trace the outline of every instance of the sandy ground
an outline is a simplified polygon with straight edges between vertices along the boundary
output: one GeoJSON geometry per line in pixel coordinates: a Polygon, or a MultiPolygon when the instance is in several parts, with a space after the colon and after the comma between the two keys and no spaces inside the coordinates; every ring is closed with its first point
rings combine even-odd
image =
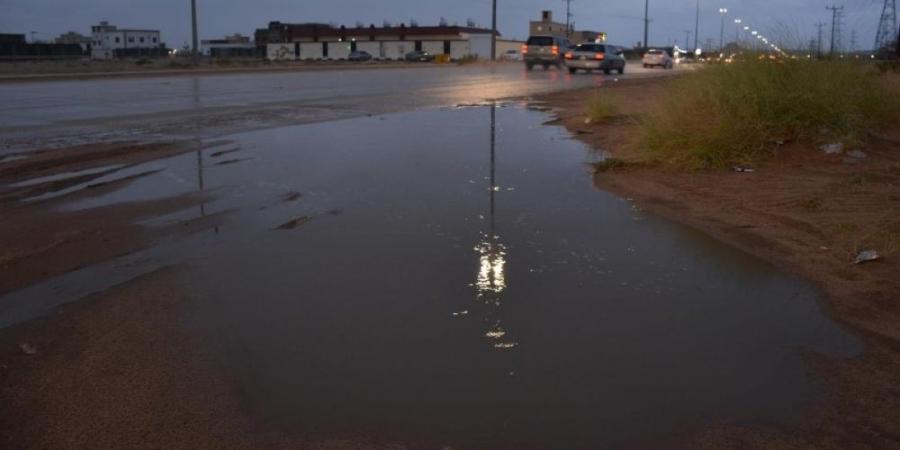
{"type": "Polygon", "coordinates": [[[641,165],[637,146],[640,115],[666,94],[666,81],[627,81],[606,89],[621,101],[620,116],[605,124],[585,125],[588,91],[575,91],[543,97],[557,111],[562,123],[584,142],[628,163],[624,168],[596,173],[595,185],[635,200],[639,207],[693,227],[819,284],[829,298],[826,308],[831,317],[849,327],[867,343],[866,354],[850,361],[834,361],[816,357],[815,367],[826,374],[832,385],[832,400],[816,425],[801,430],[745,429],[714,430],[694,445],[704,448],[900,448],[900,306],[900,135],[894,130],[881,130],[863,150],[868,157],[858,162],[841,155],[826,155],[811,144],[789,143],[768,160],[753,166],[754,172],[712,171],[687,172],[641,165]],[[884,259],[870,264],[853,265],[859,250],[878,250],[884,259]]]}

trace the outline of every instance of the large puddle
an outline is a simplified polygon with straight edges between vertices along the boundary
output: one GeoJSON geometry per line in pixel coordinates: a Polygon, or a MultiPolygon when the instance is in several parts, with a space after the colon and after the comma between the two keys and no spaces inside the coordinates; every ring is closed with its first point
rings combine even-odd
{"type": "Polygon", "coordinates": [[[9,296],[0,312],[5,322],[25,319],[58,303],[162,265],[188,259],[191,289],[205,293],[190,308],[188,324],[216,342],[211,350],[238,388],[249,414],[270,431],[317,437],[364,437],[458,447],[567,449],[653,445],[705,424],[757,422],[790,424],[815,407],[822,389],[803,358],[809,350],[843,357],[860,351],[860,344],[823,315],[814,286],[691,230],[639,211],[631,202],[593,188],[587,162],[600,158],[559,128],[541,126],[548,115],[513,105],[423,111],[254,132],[231,137],[233,144],[132,169],[141,172],[157,167],[167,170],[138,180],[127,189],[69,207],[82,208],[115,201],[162,196],[199,189],[210,191],[218,200],[149,225],[228,211],[226,223],[216,229],[102,266],[85,269],[9,296]]]}

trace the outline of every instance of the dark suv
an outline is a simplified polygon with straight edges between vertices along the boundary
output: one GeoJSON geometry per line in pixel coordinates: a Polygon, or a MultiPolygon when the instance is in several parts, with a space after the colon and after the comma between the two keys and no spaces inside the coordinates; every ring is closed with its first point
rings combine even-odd
{"type": "Polygon", "coordinates": [[[535,65],[541,65],[546,69],[553,66],[561,68],[564,62],[564,55],[569,49],[571,45],[569,41],[565,38],[556,36],[531,36],[522,48],[523,59],[528,70],[532,70],[535,65]]]}

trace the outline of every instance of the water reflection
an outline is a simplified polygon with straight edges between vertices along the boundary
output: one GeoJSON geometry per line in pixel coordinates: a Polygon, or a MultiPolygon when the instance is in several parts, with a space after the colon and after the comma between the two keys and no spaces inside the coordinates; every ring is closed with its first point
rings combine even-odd
{"type": "Polygon", "coordinates": [[[516,347],[517,343],[509,339],[507,331],[503,328],[500,316],[500,309],[503,304],[503,295],[507,288],[506,269],[507,255],[506,248],[500,239],[496,226],[496,204],[498,188],[496,173],[496,111],[498,106],[495,102],[488,108],[490,113],[490,156],[489,197],[488,230],[481,232],[481,239],[474,249],[478,254],[479,266],[475,284],[477,301],[485,308],[484,321],[489,326],[484,336],[489,339],[495,349],[504,350],[516,347]]]}

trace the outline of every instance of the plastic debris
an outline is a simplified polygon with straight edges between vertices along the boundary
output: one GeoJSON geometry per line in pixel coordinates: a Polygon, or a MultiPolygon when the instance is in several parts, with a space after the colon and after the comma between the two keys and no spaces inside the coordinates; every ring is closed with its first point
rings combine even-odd
{"type": "Polygon", "coordinates": [[[586,118],[584,121],[584,124],[587,125],[591,124],[591,122],[592,122],[590,118],[586,118]]]}
{"type": "Polygon", "coordinates": [[[832,144],[829,144],[821,146],[820,149],[825,153],[829,155],[839,154],[843,152],[844,148],[843,143],[836,143],[832,144]]]}
{"type": "Polygon", "coordinates": [[[37,349],[35,345],[28,343],[23,343],[19,346],[22,352],[28,355],[34,355],[37,353],[37,349]]]}
{"type": "Polygon", "coordinates": [[[880,259],[880,256],[877,251],[871,250],[867,251],[864,251],[858,254],[855,264],[861,264],[876,261],[880,259]]]}
{"type": "Polygon", "coordinates": [[[854,150],[847,153],[847,156],[857,159],[863,159],[867,158],[867,154],[860,150],[854,150]]]}
{"type": "Polygon", "coordinates": [[[755,171],[754,169],[745,167],[735,166],[736,167],[732,167],[732,171],[738,173],[754,173],[755,171]]]}

